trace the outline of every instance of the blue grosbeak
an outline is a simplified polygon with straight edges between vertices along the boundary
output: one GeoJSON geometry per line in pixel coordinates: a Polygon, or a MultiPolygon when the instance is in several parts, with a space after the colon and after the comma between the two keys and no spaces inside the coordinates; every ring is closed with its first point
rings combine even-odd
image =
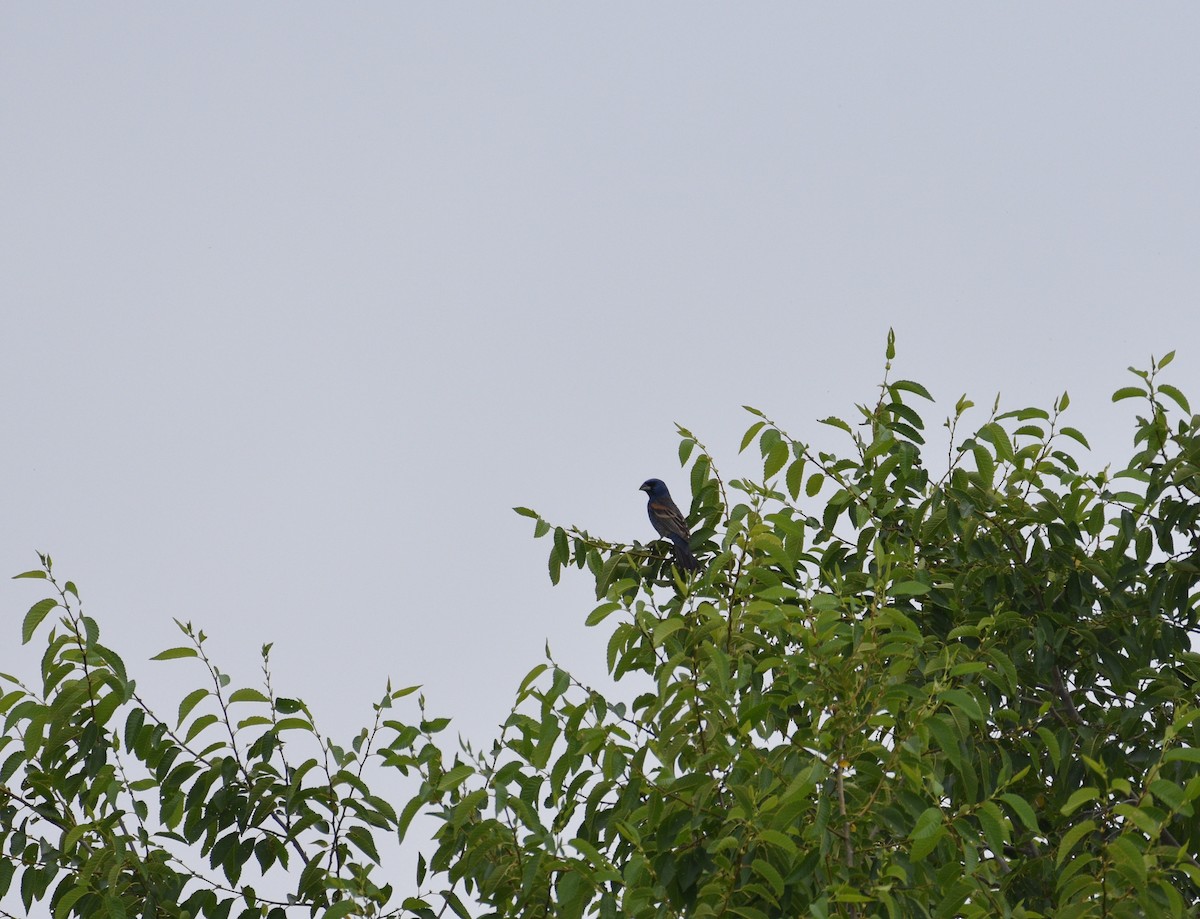
{"type": "Polygon", "coordinates": [[[639,488],[648,494],[647,510],[650,521],[659,535],[672,541],[679,567],[688,570],[699,570],[700,564],[690,549],[690,535],[685,519],[673,500],[665,483],[659,479],[653,478],[645,481],[639,488]]]}

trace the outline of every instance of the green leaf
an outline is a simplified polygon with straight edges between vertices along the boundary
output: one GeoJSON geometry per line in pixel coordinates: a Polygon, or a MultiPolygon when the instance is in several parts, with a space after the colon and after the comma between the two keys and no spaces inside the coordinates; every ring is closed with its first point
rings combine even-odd
{"type": "Polygon", "coordinates": [[[218,721],[218,716],[214,714],[207,714],[199,717],[192,723],[185,737],[185,743],[189,743],[205,729],[218,721]]]}
{"type": "Polygon", "coordinates": [[[701,494],[709,477],[711,462],[707,456],[701,454],[693,464],[689,477],[691,489],[694,496],[701,494]]]}
{"type": "Polygon", "coordinates": [[[959,689],[949,689],[941,692],[941,700],[961,710],[970,718],[975,721],[984,721],[984,715],[977,701],[969,692],[959,689]]]}
{"type": "Polygon", "coordinates": [[[1158,391],[1170,397],[1186,413],[1191,414],[1191,410],[1188,401],[1181,391],[1175,387],[1169,384],[1158,384],[1158,391]]]}
{"type": "Polygon", "coordinates": [[[684,628],[686,623],[681,617],[672,617],[661,621],[654,627],[653,634],[653,638],[655,646],[661,646],[666,639],[680,629],[684,628]]]}
{"type": "Polygon", "coordinates": [[[475,772],[474,768],[467,764],[460,763],[445,773],[440,779],[437,784],[437,788],[444,791],[458,787],[460,785],[475,772]]]}
{"type": "Polygon", "coordinates": [[[46,598],[34,604],[27,612],[22,625],[22,643],[26,644],[31,640],[37,628],[49,612],[59,605],[58,601],[52,598],[46,598]]]}
{"type": "Polygon", "coordinates": [[[910,839],[918,839],[929,836],[942,826],[944,818],[943,812],[940,808],[931,806],[924,811],[919,816],[909,836],[910,839]]]}
{"type": "Polygon", "coordinates": [[[890,384],[894,396],[895,391],[907,391],[912,392],[920,396],[929,401],[934,401],[933,397],[924,386],[917,382],[905,380],[900,380],[890,384]]]}
{"type": "Polygon", "coordinates": [[[1064,860],[1078,842],[1085,836],[1096,830],[1096,825],[1093,820],[1088,819],[1072,827],[1063,837],[1059,845],[1056,861],[1056,866],[1061,868],[1064,860]]]}
{"type": "Polygon", "coordinates": [[[979,436],[993,444],[997,459],[1002,461],[1013,462],[1015,457],[1013,446],[1005,429],[998,422],[990,422],[982,427],[979,432],[979,436]]]}
{"type": "Polygon", "coordinates": [[[45,571],[39,569],[24,572],[13,576],[13,579],[22,579],[26,578],[45,579],[47,576],[45,571]]]}
{"type": "MultiPolygon", "coordinates": [[[[276,731],[281,732],[287,730],[301,730],[312,733],[313,729],[312,723],[301,717],[287,717],[279,720],[276,724],[276,731]]],[[[196,729],[196,724],[193,724],[192,731],[196,729]]],[[[197,724],[204,719],[197,719],[197,724]]],[[[208,727],[207,723],[204,727],[208,727]]]]}
{"type": "Polygon", "coordinates": [[[795,842],[787,835],[779,830],[769,829],[764,829],[759,832],[759,839],[766,844],[784,851],[789,858],[795,856],[798,850],[795,842]]]}
{"type": "Polygon", "coordinates": [[[247,702],[266,703],[270,704],[270,699],[260,691],[252,688],[243,688],[235,691],[229,696],[229,703],[247,702]]]}
{"type": "Polygon", "coordinates": [[[889,593],[894,596],[907,596],[922,595],[928,593],[932,588],[928,585],[914,580],[909,580],[893,584],[890,589],[889,593]]]}
{"type": "MultiPolygon", "coordinates": [[[[17,689],[0,697],[0,714],[9,710],[13,704],[22,699],[26,698],[27,694],[24,690],[17,689]]],[[[0,747],[3,747],[3,740],[0,740],[0,747]]]]}
{"type": "Polygon", "coordinates": [[[513,507],[514,512],[522,516],[534,519],[537,519],[541,516],[535,511],[526,507],[513,507]]]}
{"type": "Polygon", "coordinates": [[[1117,836],[1108,843],[1107,850],[1116,868],[1128,879],[1139,888],[1145,885],[1147,878],[1145,861],[1144,857],[1132,840],[1125,836],[1117,836]]]}
{"type": "Polygon", "coordinates": [[[1002,853],[1004,845],[1009,841],[1009,833],[1007,823],[1001,810],[993,801],[986,801],[979,809],[976,814],[983,832],[984,838],[992,852],[998,854],[1002,853]]]}
{"type": "Polygon", "coordinates": [[[1163,756],[1163,762],[1182,761],[1200,763],[1200,748],[1186,747],[1168,749],[1163,756]]]}
{"type": "Polygon", "coordinates": [[[805,468],[805,459],[802,457],[793,461],[788,467],[785,479],[788,492],[792,500],[796,500],[799,496],[802,485],[803,475],[805,468]]]}
{"type": "Polygon", "coordinates": [[[415,796],[409,800],[402,810],[397,823],[397,833],[399,842],[403,842],[405,836],[408,828],[416,814],[422,805],[426,803],[420,796],[415,796]]]}
{"type": "Polygon", "coordinates": [[[1113,813],[1125,820],[1130,821],[1145,833],[1152,837],[1158,835],[1161,825],[1160,821],[1152,816],[1147,810],[1124,803],[1119,803],[1113,807],[1113,813]]]}
{"type": "Polygon", "coordinates": [[[1141,398],[1147,396],[1147,391],[1141,387],[1131,386],[1127,386],[1119,389],[1113,393],[1112,401],[1115,402],[1130,398],[1141,398]]]}
{"type": "Polygon", "coordinates": [[[1188,805],[1183,789],[1176,783],[1166,779],[1159,778],[1149,783],[1147,787],[1151,794],[1174,811],[1181,811],[1188,805]]]}
{"type": "MultiPolygon", "coordinates": [[[[458,896],[451,890],[446,890],[442,892],[445,903],[459,919],[472,919],[470,911],[466,907],[458,896]]],[[[574,875],[569,874],[565,877],[573,877],[574,875]]]]}
{"type": "Polygon", "coordinates": [[[580,837],[576,837],[571,840],[569,844],[581,853],[588,862],[593,866],[599,868],[604,868],[609,866],[609,862],[596,848],[590,841],[580,837]]]}
{"type": "Polygon", "coordinates": [[[864,894],[852,888],[845,884],[838,884],[832,890],[832,902],[839,903],[856,903],[861,904],[873,902],[873,897],[864,894]]]}
{"type": "Polygon", "coordinates": [[[943,814],[940,808],[930,807],[920,815],[909,838],[913,841],[910,850],[910,858],[914,861],[920,861],[933,851],[946,832],[943,822],[943,814]]]}
{"type": "Polygon", "coordinates": [[[184,721],[197,704],[209,695],[210,691],[204,688],[200,688],[189,693],[181,702],[178,709],[178,713],[177,728],[182,725],[184,721]]]}
{"type": "Polygon", "coordinates": [[[145,714],[144,710],[137,708],[133,708],[127,717],[123,735],[126,749],[131,751],[134,747],[138,736],[144,723],[145,714]]]}
{"type": "Polygon", "coordinates": [[[844,421],[839,418],[832,416],[820,420],[819,423],[831,426],[842,430],[846,433],[852,435],[852,431],[849,425],[844,421]]]}
{"type": "Polygon", "coordinates": [[[695,441],[689,438],[682,438],[678,450],[680,465],[685,466],[695,446],[695,441]]]}
{"type": "Polygon", "coordinates": [[[759,439],[759,445],[760,455],[765,459],[768,455],[773,447],[780,443],[782,439],[781,433],[775,427],[769,427],[761,432],[759,439]]]}
{"type": "Polygon", "coordinates": [[[3,898],[8,892],[15,870],[14,859],[7,858],[0,858],[0,898],[3,898]]]}
{"type": "Polygon", "coordinates": [[[990,451],[981,444],[976,443],[972,447],[972,454],[975,460],[977,470],[983,487],[991,488],[994,480],[995,470],[995,463],[990,451]]]}
{"type": "Polygon", "coordinates": [[[568,535],[563,527],[555,527],[553,536],[554,548],[556,551],[558,560],[564,565],[568,565],[571,559],[570,546],[568,535]]]}
{"type": "Polygon", "coordinates": [[[517,693],[518,700],[524,699],[527,695],[527,691],[531,684],[544,672],[548,669],[549,665],[545,663],[540,663],[532,668],[526,675],[519,685],[517,693]]]}
{"type": "MultiPolygon", "coordinates": [[[[10,755],[4,762],[2,767],[0,767],[0,784],[6,783],[26,761],[26,752],[22,750],[18,750],[10,755]]],[[[7,859],[0,859],[1,866],[7,859]]]]}
{"type": "Polygon", "coordinates": [[[1060,429],[1060,433],[1077,441],[1086,448],[1090,450],[1090,444],[1082,433],[1078,430],[1069,426],[1065,426],[1060,429]]]}
{"type": "Polygon", "coordinates": [[[1067,802],[1061,807],[1060,812],[1065,816],[1069,815],[1085,803],[1099,798],[1099,791],[1097,788],[1088,786],[1077,790],[1069,797],[1067,802]]]}
{"type": "Polygon", "coordinates": [[[749,427],[744,435],[738,452],[743,453],[754,440],[758,433],[766,423],[765,421],[757,421],[749,427]]]}
{"type": "Polygon", "coordinates": [[[84,896],[89,893],[89,885],[86,883],[81,883],[69,890],[59,898],[54,910],[54,919],[66,919],[70,914],[73,906],[84,896]]]}
{"type": "Polygon", "coordinates": [[[805,490],[806,495],[810,497],[815,497],[820,491],[823,485],[824,479],[824,475],[818,472],[813,474],[808,481],[805,490]]]}
{"type": "Polygon", "coordinates": [[[782,896],[785,888],[784,880],[776,868],[766,859],[759,858],[754,860],[751,866],[753,873],[765,879],[776,897],[782,896]]]}
{"type": "Polygon", "coordinates": [[[764,478],[769,479],[776,475],[785,464],[790,454],[790,452],[787,444],[781,441],[771,447],[764,461],[764,478]]]}
{"type": "Polygon", "coordinates": [[[999,796],[1028,829],[1036,833],[1040,833],[1040,830],[1034,809],[1025,799],[1014,793],[1006,793],[999,796]]]}
{"type": "Polygon", "coordinates": [[[595,626],[601,622],[614,612],[622,608],[621,604],[617,602],[607,602],[596,607],[588,616],[585,621],[585,626],[595,626]]]}
{"type": "Polygon", "coordinates": [[[895,354],[895,336],[894,329],[889,328],[887,338],[887,344],[885,354],[888,361],[894,360],[895,354]]]}
{"type": "Polygon", "coordinates": [[[174,647],[166,650],[151,658],[151,660],[166,660],[197,657],[198,655],[196,649],[189,647],[174,647]]]}
{"type": "Polygon", "coordinates": [[[362,826],[357,825],[352,827],[347,831],[347,836],[350,842],[377,864],[381,862],[371,832],[362,826]]]}

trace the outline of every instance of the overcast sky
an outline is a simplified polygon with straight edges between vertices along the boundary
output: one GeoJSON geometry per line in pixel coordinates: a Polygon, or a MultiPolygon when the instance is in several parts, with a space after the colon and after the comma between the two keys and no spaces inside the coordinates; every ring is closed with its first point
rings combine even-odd
{"type": "MultiPolygon", "coordinates": [[[[899,339],[895,375],[923,381],[938,398],[935,423],[962,393],[1016,407],[1072,393],[1071,421],[1092,438],[1096,466],[1119,458],[1130,433],[1130,403],[1108,403],[1130,365],[1178,348],[1169,380],[1200,396],[1200,5],[1086,4],[3,4],[0,24],[0,572],[17,573],[50,551],[149,695],[168,713],[201,678],[184,663],[145,660],[179,641],[172,616],[204,626],[214,655],[239,683],[256,683],[259,645],[274,641],[278,691],[307,698],[324,726],[345,738],[367,719],[386,678],[425,685],[431,708],[476,742],[488,741],[548,639],[562,664],[600,680],[606,634],[582,626],[592,601],[583,576],[549,587],[544,543],[509,508],[522,504],[616,540],[651,539],[640,481],[658,475],[685,496],[674,423],[687,425],[733,470],[747,402],[768,411],[802,439],[830,437],[814,420],[872,399],[889,325],[899,339]]],[[[39,649],[17,649],[21,616],[41,594],[30,581],[1,581],[3,671],[35,673],[39,649]]]]}

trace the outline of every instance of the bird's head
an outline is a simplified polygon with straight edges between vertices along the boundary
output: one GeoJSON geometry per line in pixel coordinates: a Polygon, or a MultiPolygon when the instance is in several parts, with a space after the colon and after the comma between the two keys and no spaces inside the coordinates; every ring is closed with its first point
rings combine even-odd
{"type": "Polygon", "coordinates": [[[646,492],[650,497],[660,497],[668,493],[667,485],[661,480],[656,478],[652,478],[647,480],[641,485],[639,490],[646,492]]]}

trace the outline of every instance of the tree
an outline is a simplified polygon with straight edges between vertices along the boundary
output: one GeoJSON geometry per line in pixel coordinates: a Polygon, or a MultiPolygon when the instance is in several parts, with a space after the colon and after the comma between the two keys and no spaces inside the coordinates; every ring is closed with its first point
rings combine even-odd
{"type": "Polygon", "coordinates": [[[1118,471],[1083,472],[1070,451],[1088,440],[1061,420],[1069,402],[1000,413],[961,437],[970,400],[960,399],[947,423],[951,453],[936,473],[927,462],[921,384],[890,377],[895,345],[889,333],[886,372],[875,403],[858,406],[860,424],[824,419],[850,439],[847,456],[815,451],[757,411],[740,447],[761,452],[763,476],[726,482],[698,438],[680,428],[680,462],[690,466],[692,543],[706,567],[694,577],[675,568],[669,546],[612,543],[518,507],[550,541],[550,578],[576,568],[594,579],[598,604],[586,622],[608,631],[607,666],[630,702],[580,682],[551,659],[529,671],[496,741],[455,754],[437,744],[448,719],[397,712],[413,689],[387,690],[373,723],[343,748],[316,731],[304,703],[274,694],[266,646],[262,689],[235,689],[204,653],[204,634],[182,623],[189,644],[158,656],[200,658],[210,682],[184,698],[174,720],[156,716],[79,604],[75,585],[57,581],[50,562],[22,576],[48,581],[53,595],[32,606],[22,628],[27,643],[53,611],[39,690],[17,685],[0,699],[5,720],[0,887],[17,879],[25,905],[48,900],[56,916],[384,915],[857,917],[1186,916],[1200,908],[1200,730],[1197,575],[1200,571],[1200,423],[1180,390],[1158,379],[1169,353],[1113,398],[1141,400],[1129,461],[1118,471]],[[415,813],[433,813],[438,825],[407,898],[374,877],[377,833],[404,835],[415,813]],[[420,788],[395,806],[369,790],[378,768],[413,774],[420,788]],[[291,890],[265,899],[241,881],[252,860],[265,888],[280,874],[291,890]]]}

